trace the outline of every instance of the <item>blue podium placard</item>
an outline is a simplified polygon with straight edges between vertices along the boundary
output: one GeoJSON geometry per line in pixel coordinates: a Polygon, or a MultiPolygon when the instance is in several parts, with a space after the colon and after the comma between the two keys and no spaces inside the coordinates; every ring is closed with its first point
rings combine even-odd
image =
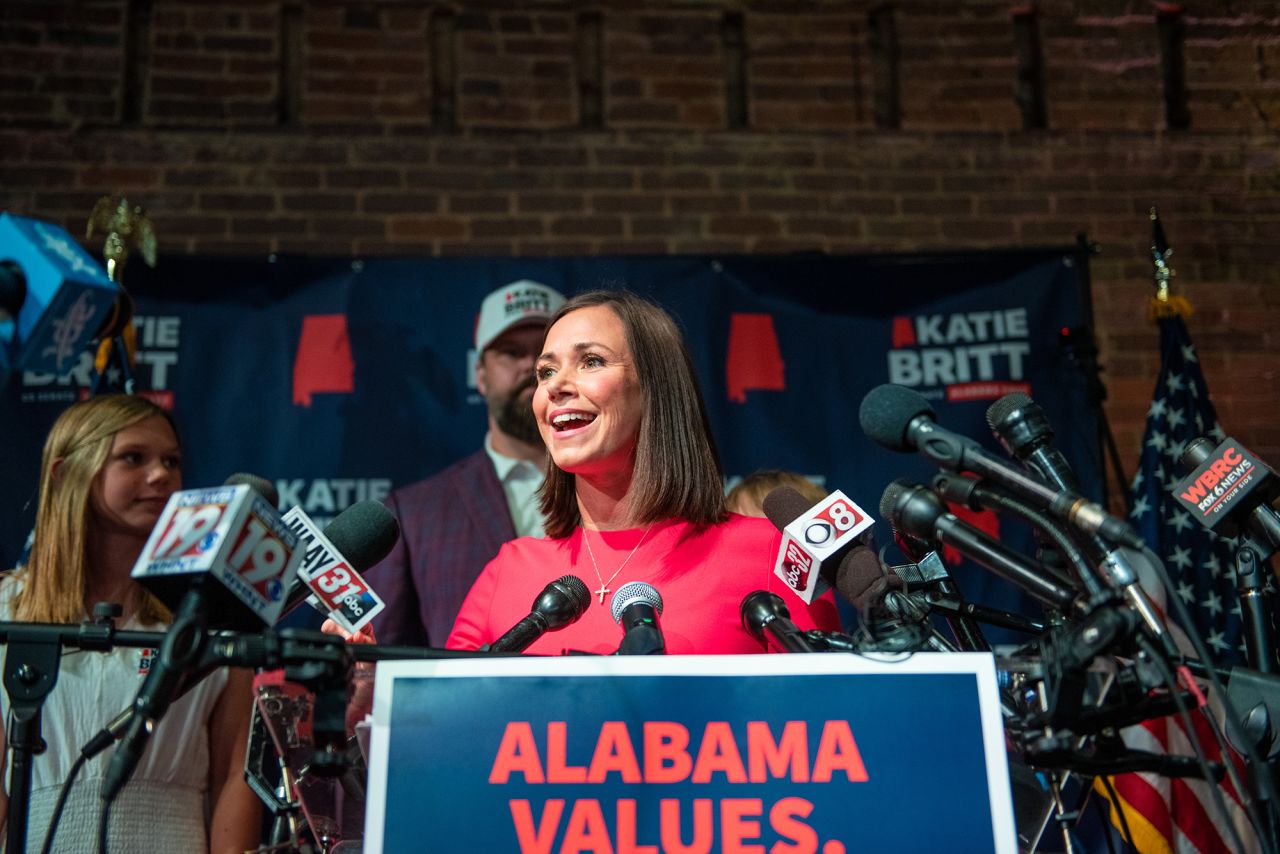
{"type": "Polygon", "coordinates": [[[608,852],[757,852],[1016,852],[1016,838],[994,663],[990,654],[922,654],[893,662],[841,655],[522,658],[381,663],[377,673],[366,820],[365,851],[608,852]]]}

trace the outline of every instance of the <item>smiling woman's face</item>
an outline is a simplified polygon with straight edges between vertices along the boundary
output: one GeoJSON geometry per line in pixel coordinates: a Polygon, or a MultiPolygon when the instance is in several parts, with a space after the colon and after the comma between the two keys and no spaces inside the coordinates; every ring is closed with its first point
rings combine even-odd
{"type": "Polygon", "coordinates": [[[559,319],[548,331],[536,368],[538,383],[533,399],[533,408],[544,443],[557,467],[577,475],[616,475],[631,470],[644,407],[642,393],[621,320],[609,306],[594,306],[575,310],[559,319]]]}

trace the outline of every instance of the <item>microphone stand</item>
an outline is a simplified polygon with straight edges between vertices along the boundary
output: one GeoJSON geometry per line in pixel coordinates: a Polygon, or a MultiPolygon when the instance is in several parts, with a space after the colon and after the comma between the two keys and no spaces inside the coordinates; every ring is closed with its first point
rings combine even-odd
{"type": "Polygon", "coordinates": [[[55,624],[0,622],[0,642],[6,645],[3,684],[10,700],[10,716],[7,722],[7,739],[12,759],[6,833],[6,851],[26,851],[33,757],[48,748],[41,734],[43,703],[56,684],[63,647],[92,651],[108,652],[117,647],[155,648],[161,645],[165,636],[162,632],[116,631],[112,617],[119,615],[118,606],[101,603],[94,608],[96,620],[75,624],[55,624]]]}
{"type": "Polygon", "coordinates": [[[985,649],[978,646],[970,646],[956,631],[955,619],[965,618],[1007,629],[1037,635],[1045,630],[1047,624],[1022,615],[973,603],[956,596],[949,596],[943,588],[924,591],[925,601],[930,609],[945,616],[963,646],[972,651],[991,651],[988,644],[985,649]]]}

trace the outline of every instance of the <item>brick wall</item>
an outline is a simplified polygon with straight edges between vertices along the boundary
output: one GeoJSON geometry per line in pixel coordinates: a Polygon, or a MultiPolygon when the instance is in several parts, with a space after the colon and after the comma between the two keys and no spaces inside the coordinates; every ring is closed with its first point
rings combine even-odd
{"type": "Polygon", "coordinates": [[[179,2],[175,0],[5,0],[0,18],[0,207],[65,223],[77,232],[98,195],[121,190],[151,211],[166,252],[539,255],[543,254],[834,251],[1070,244],[1082,230],[1103,247],[1092,268],[1096,311],[1112,420],[1126,465],[1133,465],[1157,364],[1156,331],[1142,322],[1150,284],[1148,207],[1157,204],[1166,222],[1180,284],[1199,310],[1190,323],[1225,427],[1273,463],[1280,464],[1275,320],[1280,316],[1280,179],[1273,122],[1280,119],[1280,18],[1273,4],[1115,0],[844,2],[605,2],[594,4],[488,2],[179,2]]]}

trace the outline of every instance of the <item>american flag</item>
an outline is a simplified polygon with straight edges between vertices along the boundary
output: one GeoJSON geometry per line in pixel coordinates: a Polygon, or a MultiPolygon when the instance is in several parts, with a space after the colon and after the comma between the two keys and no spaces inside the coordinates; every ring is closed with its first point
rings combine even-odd
{"type": "Polygon", "coordinates": [[[1160,318],[1161,368],[1146,423],[1141,461],[1131,487],[1133,502],[1130,520],[1151,548],[1161,557],[1174,585],[1173,593],[1184,602],[1216,662],[1225,666],[1242,662],[1242,619],[1235,583],[1233,540],[1220,537],[1198,523],[1176,501],[1172,488],[1184,475],[1177,462],[1191,440],[1208,436],[1216,444],[1224,439],[1195,351],[1181,316],[1160,318]]]}
{"type": "MultiPolygon", "coordinates": [[[[1233,541],[1212,533],[1179,507],[1171,488],[1183,476],[1178,460],[1189,442],[1204,435],[1217,443],[1224,438],[1194,349],[1182,316],[1160,317],[1161,366],[1147,417],[1139,469],[1133,480],[1130,521],[1165,565],[1173,586],[1170,593],[1181,598],[1216,663],[1226,665],[1242,662],[1242,618],[1235,582],[1233,541]]],[[[1143,854],[1159,852],[1233,852],[1232,837],[1212,799],[1208,783],[1191,778],[1172,779],[1151,774],[1128,774],[1111,778],[1135,848],[1143,854]]],[[[1130,748],[1190,756],[1192,747],[1179,717],[1166,717],[1123,730],[1122,737],[1130,748]]],[[[1245,844],[1254,839],[1237,794],[1227,780],[1222,786],[1224,799],[1245,844]]],[[[1200,714],[1191,712],[1199,739],[1211,761],[1222,761],[1211,732],[1200,714]]],[[[1143,579],[1150,595],[1167,617],[1172,615],[1162,588],[1143,579]]],[[[1113,821],[1122,828],[1121,818],[1113,812],[1113,821]]]]}

